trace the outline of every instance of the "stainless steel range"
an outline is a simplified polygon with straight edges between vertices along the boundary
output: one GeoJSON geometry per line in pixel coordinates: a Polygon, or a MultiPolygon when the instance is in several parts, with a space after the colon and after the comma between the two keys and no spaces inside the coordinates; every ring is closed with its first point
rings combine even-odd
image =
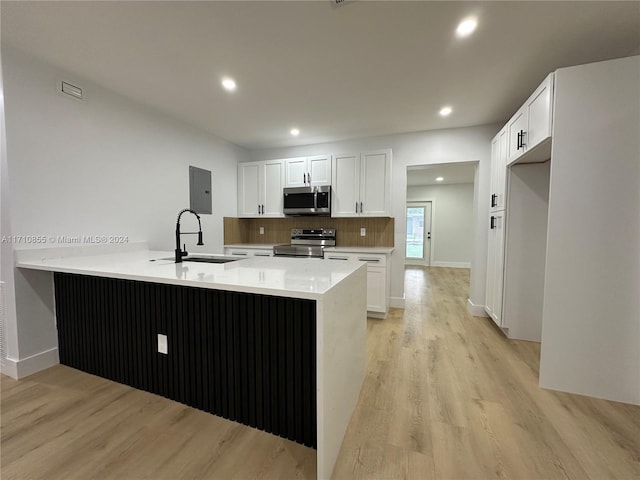
{"type": "Polygon", "coordinates": [[[291,244],[275,245],[273,248],[274,256],[285,257],[293,257],[322,258],[324,254],[324,247],[335,246],[336,242],[336,233],[335,229],[327,229],[322,228],[318,229],[291,229],[291,244]]]}

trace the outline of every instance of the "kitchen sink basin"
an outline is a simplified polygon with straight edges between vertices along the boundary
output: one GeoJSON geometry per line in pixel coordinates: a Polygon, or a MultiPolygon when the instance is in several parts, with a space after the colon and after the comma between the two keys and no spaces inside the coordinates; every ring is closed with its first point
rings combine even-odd
{"type": "Polygon", "coordinates": [[[214,263],[218,264],[231,262],[241,260],[237,258],[215,257],[199,256],[188,256],[183,258],[183,262],[197,262],[210,263],[214,263]]]}
{"type": "MultiPolygon", "coordinates": [[[[182,262],[193,262],[210,263],[221,264],[241,260],[242,258],[216,257],[212,256],[189,256],[187,257],[183,257],[182,262]]],[[[161,261],[168,260],[174,261],[174,257],[169,257],[165,258],[157,259],[161,261]]],[[[157,260],[152,258],[151,263],[157,260]]]]}

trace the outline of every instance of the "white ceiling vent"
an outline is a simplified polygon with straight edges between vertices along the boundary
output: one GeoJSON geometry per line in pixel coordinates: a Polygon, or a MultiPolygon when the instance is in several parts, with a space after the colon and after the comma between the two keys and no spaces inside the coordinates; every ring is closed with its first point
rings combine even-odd
{"type": "Polygon", "coordinates": [[[58,87],[59,92],[65,95],[81,101],[84,100],[83,88],[65,81],[60,81],[58,87]]]}

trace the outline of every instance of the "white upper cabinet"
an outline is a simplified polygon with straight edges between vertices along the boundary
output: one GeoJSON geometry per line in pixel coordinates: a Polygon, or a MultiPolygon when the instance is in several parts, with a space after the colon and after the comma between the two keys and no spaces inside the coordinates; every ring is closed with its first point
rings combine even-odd
{"type": "Polygon", "coordinates": [[[293,158],[285,159],[285,187],[301,187],[307,185],[306,179],[307,173],[307,157],[301,157],[299,158],[293,158]]]}
{"type": "Polygon", "coordinates": [[[346,217],[357,216],[360,198],[359,188],[360,168],[360,154],[346,154],[333,156],[332,179],[332,217],[346,217]]]}
{"type": "Polygon", "coordinates": [[[366,153],[361,154],[360,179],[361,179],[360,190],[360,214],[367,216],[390,216],[390,210],[391,167],[391,150],[366,153]]]}
{"type": "Polygon", "coordinates": [[[391,150],[383,150],[356,154],[336,155],[333,160],[332,175],[332,217],[373,216],[390,216],[391,164],[392,157],[391,150]]]}
{"type": "Polygon", "coordinates": [[[264,162],[263,170],[264,174],[263,181],[261,182],[262,194],[262,201],[261,216],[278,217],[283,217],[283,196],[284,174],[284,166],[280,160],[264,162]]]}
{"type": "Polygon", "coordinates": [[[307,157],[308,171],[308,184],[312,186],[331,185],[332,178],[331,174],[332,162],[331,156],[323,155],[307,157]]]}
{"type": "Polygon", "coordinates": [[[490,184],[491,188],[490,197],[490,211],[492,212],[506,209],[506,176],[508,149],[508,128],[506,127],[499,132],[493,140],[491,146],[491,161],[490,184]]]}
{"type": "Polygon", "coordinates": [[[321,155],[317,156],[284,159],[285,169],[285,187],[297,187],[327,185],[331,185],[331,156],[321,155]]]}
{"type": "Polygon", "coordinates": [[[524,106],[508,121],[508,136],[509,140],[508,155],[508,162],[510,163],[519,157],[525,152],[526,145],[522,137],[526,137],[526,133],[528,129],[528,119],[526,107],[524,106]]]}
{"type": "Polygon", "coordinates": [[[284,164],[282,160],[271,160],[259,162],[242,163],[238,165],[238,217],[283,217],[283,206],[284,164]]]}
{"type": "Polygon", "coordinates": [[[259,191],[262,162],[238,164],[238,217],[253,217],[259,215],[261,201],[259,191]]]}
{"type": "Polygon", "coordinates": [[[549,159],[551,150],[550,143],[552,129],[554,76],[551,72],[508,123],[509,145],[507,162],[509,165],[518,161],[524,163],[542,162],[549,159]]]}

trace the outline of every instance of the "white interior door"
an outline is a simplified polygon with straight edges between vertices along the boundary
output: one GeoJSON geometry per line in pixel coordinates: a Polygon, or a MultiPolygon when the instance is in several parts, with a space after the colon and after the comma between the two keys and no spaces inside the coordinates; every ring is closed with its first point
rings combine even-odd
{"type": "Polygon", "coordinates": [[[405,263],[408,264],[429,266],[431,253],[431,214],[432,206],[431,202],[422,202],[418,203],[407,203],[406,212],[406,228],[405,251],[405,263]]]}

